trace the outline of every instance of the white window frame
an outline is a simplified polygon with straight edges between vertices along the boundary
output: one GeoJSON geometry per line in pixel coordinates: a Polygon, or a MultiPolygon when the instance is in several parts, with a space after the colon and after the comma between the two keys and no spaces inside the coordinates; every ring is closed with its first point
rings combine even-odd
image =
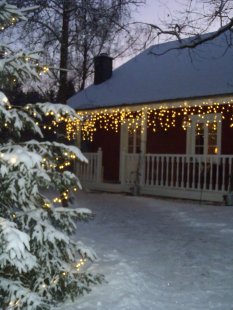
{"type": "MultiPolygon", "coordinates": [[[[129,136],[128,123],[124,123],[126,124],[121,125],[121,141],[120,146],[121,152],[123,151],[127,153],[128,153],[128,149],[129,145],[128,144],[129,140],[129,136]]],[[[137,122],[143,126],[141,129],[140,145],[141,153],[145,153],[146,151],[146,145],[147,133],[147,129],[146,122],[141,123],[141,121],[139,121],[137,122]]],[[[133,133],[134,144],[133,148],[135,154],[136,146],[136,132],[135,134],[133,133]]]]}
{"type": "Polygon", "coordinates": [[[142,137],[141,126],[138,127],[134,126],[135,128],[131,130],[131,132],[128,131],[128,139],[127,137],[128,144],[127,153],[137,154],[136,153],[141,153],[142,144],[141,146],[142,137]],[[129,151],[130,143],[129,145],[130,138],[130,136],[132,141],[131,149],[132,147],[132,151],[131,152],[129,151]],[[139,152],[137,152],[137,150],[139,147],[139,152]],[[139,140],[137,139],[139,136],[139,140]]]}
{"type": "Polygon", "coordinates": [[[186,153],[189,155],[195,155],[196,132],[196,125],[201,123],[205,125],[204,128],[204,150],[203,155],[211,155],[209,154],[208,153],[208,126],[206,126],[207,123],[216,121],[217,131],[217,148],[218,152],[215,154],[211,154],[214,155],[220,155],[221,153],[221,142],[222,122],[222,118],[221,113],[216,113],[216,114],[194,115],[189,116],[190,122],[190,124],[187,129],[187,136],[186,153]]]}

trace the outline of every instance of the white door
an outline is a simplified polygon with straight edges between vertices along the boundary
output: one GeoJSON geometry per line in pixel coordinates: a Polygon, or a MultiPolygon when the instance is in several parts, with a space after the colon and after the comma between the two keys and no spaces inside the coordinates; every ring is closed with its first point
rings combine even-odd
{"type": "Polygon", "coordinates": [[[138,125],[133,126],[129,129],[128,123],[121,126],[121,134],[120,155],[121,153],[120,162],[120,177],[121,183],[135,183],[139,175],[140,165],[141,164],[140,159],[141,155],[146,153],[146,126],[142,125],[138,125]]]}

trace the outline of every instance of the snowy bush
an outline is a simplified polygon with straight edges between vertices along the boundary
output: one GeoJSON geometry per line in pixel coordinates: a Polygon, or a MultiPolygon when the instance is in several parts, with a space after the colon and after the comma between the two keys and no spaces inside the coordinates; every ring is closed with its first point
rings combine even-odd
{"type": "MultiPolygon", "coordinates": [[[[28,105],[24,107],[12,107],[3,93],[0,92],[0,230],[0,309],[35,310],[50,309],[51,306],[63,301],[67,298],[73,298],[91,290],[89,285],[101,282],[101,275],[94,276],[86,272],[83,267],[87,259],[93,260],[95,255],[79,241],[74,241],[71,237],[75,230],[78,221],[92,218],[91,211],[84,209],[63,208],[62,201],[66,200],[69,205],[69,198],[81,185],[76,175],[66,169],[74,159],[82,161],[87,161],[78,148],[55,142],[37,141],[36,137],[44,137],[38,125],[45,115],[53,116],[56,122],[61,118],[76,119],[76,112],[65,105],[48,103],[42,104],[28,105]],[[36,136],[33,140],[25,141],[24,133],[36,136]],[[45,194],[49,189],[53,196],[49,198],[45,194]]],[[[23,80],[25,77],[38,78],[37,66],[34,66],[35,54],[15,53],[5,46],[0,45],[0,78],[23,80]],[[32,67],[28,60],[32,60],[32,67]]],[[[12,21],[24,19],[23,11],[19,10],[5,1],[0,1],[0,20],[1,24],[5,23],[7,27],[11,25],[12,21]]]]}

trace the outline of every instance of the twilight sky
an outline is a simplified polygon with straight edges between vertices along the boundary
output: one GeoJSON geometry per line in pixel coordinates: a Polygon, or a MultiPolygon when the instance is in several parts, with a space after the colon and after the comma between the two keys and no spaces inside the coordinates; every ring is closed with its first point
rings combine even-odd
{"type": "Polygon", "coordinates": [[[172,13],[174,14],[176,10],[180,9],[182,6],[182,1],[183,3],[186,1],[176,0],[146,0],[146,5],[142,7],[138,8],[138,12],[134,14],[135,18],[135,20],[141,21],[154,22],[158,22],[160,18],[164,19],[165,18],[167,13],[172,13]]]}
{"type": "MultiPolygon", "coordinates": [[[[175,15],[176,11],[182,8],[182,7],[181,3],[185,3],[189,0],[146,0],[146,4],[142,6],[138,7],[136,11],[132,13],[132,16],[135,21],[152,23],[159,24],[161,20],[165,20],[167,14],[174,15],[175,15]]],[[[114,60],[114,68],[118,67],[120,65],[133,57],[134,53],[134,52],[126,56],[121,57],[114,60]]]]}

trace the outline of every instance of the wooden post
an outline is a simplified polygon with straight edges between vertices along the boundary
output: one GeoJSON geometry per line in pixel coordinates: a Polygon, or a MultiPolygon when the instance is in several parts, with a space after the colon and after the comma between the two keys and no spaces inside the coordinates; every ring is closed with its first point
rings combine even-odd
{"type": "Polygon", "coordinates": [[[122,150],[121,154],[120,163],[120,181],[123,186],[126,182],[125,178],[126,174],[125,173],[125,165],[126,167],[125,162],[126,158],[125,154],[126,156],[125,150],[122,150]]]}
{"type": "Polygon", "coordinates": [[[100,147],[97,152],[97,167],[96,165],[97,172],[96,176],[97,180],[96,181],[101,183],[102,181],[102,150],[100,147]]]}
{"type": "Polygon", "coordinates": [[[145,157],[145,153],[140,153],[139,156],[139,183],[140,187],[145,185],[145,164],[146,162],[145,157]]]}

